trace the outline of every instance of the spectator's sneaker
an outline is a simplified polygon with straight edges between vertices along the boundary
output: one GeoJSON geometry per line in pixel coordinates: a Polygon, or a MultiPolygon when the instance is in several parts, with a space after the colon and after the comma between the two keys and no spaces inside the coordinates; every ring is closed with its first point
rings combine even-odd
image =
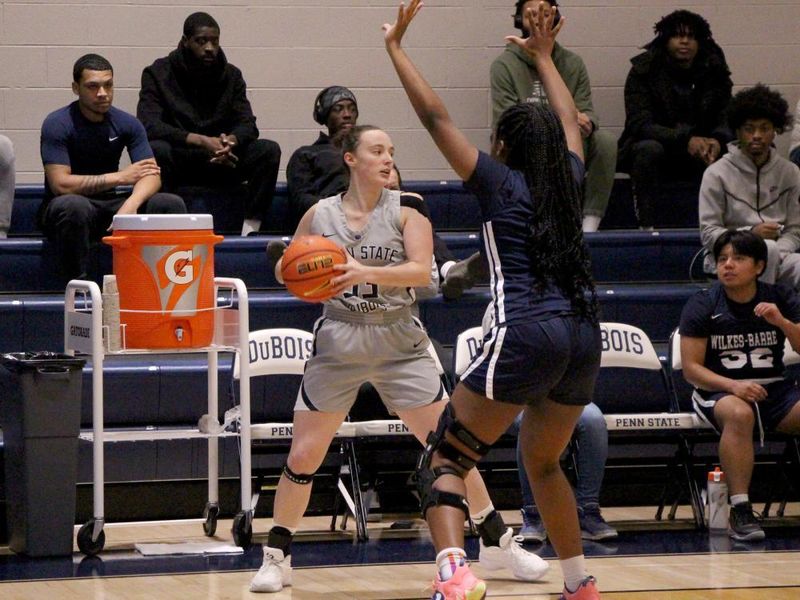
{"type": "Polygon", "coordinates": [[[752,508],[750,501],[732,506],[730,511],[729,522],[729,534],[732,539],[739,541],[760,541],[765,538],[765,534],[759,523],[758,519],[752,508]]]}
{"type": "Polygon", "coordinates": [[[276,592],[281,591],[284,586],[290,586],[292,578],[291,559],[291,555],[284,557],[283,551],[264,545],[263,550],[264,557],[263,563],[256,575],[251,579],[250,588],[250,592],[276,592]]]}
{"type": "Polygon", "coordinates": [[[535,505],[526,505],[521,510],[523,523],[518,534],[524,542],[537,542],[541,543],[545,541],[547,536],[546,529],[535,505]]]}
{"type": "Polygon", "coordinates": [[[499,546],[485,546],[481,538],[480,543],[479,561],[481,566],[491,571],[507,568],[511,570],[515,578],[524,581],[536,581],[546,574],[549,568],[549,564],[536,554],[524,550],[521,546],[522,538],[518,536],[514,537],[512,528],[508,528],[506,532],[500,539],[499,546]]]}
{"type": "Polygon", "coordinates": [[[560,600],[600,600],[600,595],[596,585],[596,581],[595,578],[590,576],[583,580],[577,590],[573,592],[569,592],[566,587],[566,585],[559,599],[560,600]]]}
{"type": "Polygon", "coordinates": [[[485,582],[475,577],[467,565],[460,565],[455,571],[451,578],[443,582],[438,574],[433,584],[434,594],[430,600],[483,600],[486,596],[486,587],[485,582]]]}
{"type": "Polygon", "coordinates": [[[586,540],[597,541],[613,539],[618,538],[618,532],[603,519],[600,509],[598,505],[588,505],[584,507],[578,507],[578,514],[582,539],[586,540]]]}
{"type": "Polygon", "coordinates": [[[449,269],[441,287],[442,292],[445,298],[453,300],[460,298],[464,290],[471,288],[484,276],[486,269],[484,265],[484,261],[479,252],[466,259],[458,262],[449,269]]]}

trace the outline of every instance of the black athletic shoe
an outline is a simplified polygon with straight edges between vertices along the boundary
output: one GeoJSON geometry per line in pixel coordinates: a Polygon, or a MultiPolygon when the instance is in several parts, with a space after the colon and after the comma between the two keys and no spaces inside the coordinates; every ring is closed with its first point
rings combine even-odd
{"type": "Polygon", "coordinates": [[[449,269],[445,278],[441,285],[441,289],[445,298],[452,300],[460,298],[464,290],[469,289],[478,283],[488,278],[488,270],[485,262],[479,253],[475,253],[468,258],[458,262],[449,269]]]}
{"type": "Polygon", "coordinates": [[[732,539],[739,541],[760,541],[765,538],[765,534],[754,511],[750,502],[746,502],[732,506],[729,518],[729,534],[732,539]]]}

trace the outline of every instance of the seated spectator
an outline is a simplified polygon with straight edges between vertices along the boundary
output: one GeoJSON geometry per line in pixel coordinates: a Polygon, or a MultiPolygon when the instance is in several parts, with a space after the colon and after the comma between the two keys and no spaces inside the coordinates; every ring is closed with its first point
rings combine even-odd
{"type": "Polygon", "coordinates": [[[646,51],[631,59],[632,65],[625,84],[626,124],[619,141],[618,170],[631,174],[635,206],[640,227],[651,230],[656,225],[656,207],[660,200],[661,183],[667,178],[699,184],[704,169],[720,157],[731,138],[730,132],[724,127],[724,112],[731,97],[732,83],[723,51],[713,40],[708,22],[699,15],[685,10],[678,10],[662,18],[655,26],[656,37],[645,46],[646,51]]]}
{"type": "Polygon", "coordinates": [[[6,238],[9,230],[13,202],[15,191],[15,158],[13,146],[11,142],[7,137],[0,135],[0,239],[6,238]]]}
{"type": "Polygon", "coordinates": [[[202,11],[187,16],[178,48],[165,57],[158,59],[143,71],[137,115],[144,125],[157,161],[163,172],[165,189],[174,190],[179,186],[206,186],[219,187],[246,182],[247,194],[242,235],[258,230],[266,219],[273,200],[281,153],[279,145],[274,141],[258,138],[259,133],[246,91],[246,84],[240,70],[228,62],[219,44],[221,30],[214,18],[202,11]]]}
{"type": "MultiPolygon", "coordinates": [[[[432,231],[433,237],[433,248],[434,262],[432,276],[432,285],[427,289],[417,289],[419,299],[435,296],[438,292],[440,281],[446,274],[450,268],[456,264],[456,259],[443,240],[434,230],[432,231]]],[[[396,164],[394,164],[387,187],[388,189],[401,191],[400,202],[402,206],[407,206],[415,209],[432,222],[430,211],[422,196],[413,192],[402,191],[402,178],[396,164]]]]}
{"type": "MultiPolygon", "coordinates": [[[[301,216],[321,198],[329,197],[347,190],[349,183],[349,172],[343,161],[341,148],[338,142],[341,136],[357,124],[359,114],[356,97],[351,90],[342,86],[332,86],[321,90],[314,102],[313,118],[316,122],[327,127],[327,133],[321,132],[314,144],[300,147],[293,154],[287,166],[287,185],[292,223],[294,230],[301,216]]],[[[440,272],[434,275],[437,290],[439,280],[443,279],[450,267],[456,264],[456,260],[444,242],[434,231],[434,258],[440,272]]],[[[413,207],[431,221],[430,211],[419,194],[403,192],[401,196],[401,205],[413,207]]],[[[402,183],[395,165],[392,179],[387,187],[399,190],[402,183]]]]}
{"type": "Polygon", "coordinates": [[[794,378],[785,375],[783,360],[784,345],[786,338],[795,350],[800,351],[800,301],[796,293],[782,286],[757,281],[767,262],[767,248],[762,238],[748,231],[725,231],[715,242],[713,252],[719,274],[719,282],[693,296],[684,307],[680,321],[681,350],[684,378],[694,386],[693,405],[700,418],[709,423],[720,433],[719,453],[722,468],[725,473],[732,507],[729,522],[729,535],[737,541],[754,541],[763,539],[765,535],[752,509],[748,494],[754,463],[754,432],[758,431],[763,441],[763,431],[777,431],[795,435],[800,434],[800,389],[794,378]]]}
{"type": "Polygon", "coordinates": [[[791,135],[790,150],[790,160],[800,168],[800,102],[799,100],[795,112],[794,127],[791,135]]]}
{"type": "Polygon", "coordinates": [[[343,162],[341,149],[338,142],[342,135],[356,124],[359,114],[356,98],[352,91],[342,86],[331,86],[320,91],[314,102],[313,117],[315,121],[327,129],[327,133],[321,131],[318,138],[312,145],[300,146],[291,157],[286,169],[290,220],[288,229],[294,231],[302,215],[321,198],[329,197],[345,191],[349,183],[349,174],[343,162]]]}
{"type": "Polygon", "coordinates": [[[74,63],[72,89],[78,100],[50,114],[44,120],[41,131],[41,154],[45,172],[44,199],[39,211],[40,226],[49,239],[56,244],[62,263],[62,275],[67,279],[86,276],[90,242],[98,239],[107,232],[115,214],[158,213],[186,213],[185,205],[180,197],[159,192],[161,184],[160,173],[142,125],[135,117],[112,106],[113,98],[113,68],[105,58],[96,54],[86,54],[74,63]],[[127,149],[132,164],[119,171],[119,162],[123,149],[127,149]],[[120,190],[118,186],[133,186],[132,191],[120,190]]]}
{"type": "Polygon", "coordinates": [[[728,145],[728,154],[706,170],[702,182],[699,201],[700,230],[703,244],[709,253],[706,269],[713,272],[714,264],[710,256],[717,239],[727,230],[749,229],[767,242],[768,259],[761,278],[768,283],[781,282],[795,289],[800,289],[800,254],[795,253],[800,246],[800,171],[785,158],[779,155],[773,144],[775,137],[789,127],[792,119],[787,103],[780,94],[761,84],[738,92],[732,100],[728,112],[728,121],[738,139],[728,145]]]}
{"type": "MultiPolygon", "coordinates": [[[[606,210],[614,181],[617,155],[616,138],[611,132],[599,129],[599,121],[594,111],[589,76],[585,65],[580,56],[564,48],[556,42],[552,56],[554,62],[577,106],[579,122],[584,143],[586,174],[583,210],[583,228],[585,232],[596,231],[606,210]]],[[[500,115],[508,108],[521,102],[535,102],[547,105],[548,101],[533,61],[515,44],[509,43],[504,50],[492,63],[490,71],[490,82],[492,105],[492,127],[494,128],[500,115]]],[[[515,4],[514,26],[521,31],[524,38],[529,36],[522,17],[526,9],[538,7],[539,0],[517,0],[515,4]]],[[[557,0],[546,0],[551,7],[558,6],[557,0]]]]}

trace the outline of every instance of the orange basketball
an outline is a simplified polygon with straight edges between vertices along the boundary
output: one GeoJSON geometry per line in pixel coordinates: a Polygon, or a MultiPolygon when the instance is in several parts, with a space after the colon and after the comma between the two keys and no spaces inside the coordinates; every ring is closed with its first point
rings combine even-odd
{"type": "Polygon", "coordinates": [[[331,240],[318,235],[309,235],[295,238],[288,247],[282,258],[281,272],[285,285],[290,292],[301,300],[309,302],[322,302],[334,296],[329,280],[341,272],[334,270],[334,265],[343,264],[347,261],[345,251],[331,240]]]}

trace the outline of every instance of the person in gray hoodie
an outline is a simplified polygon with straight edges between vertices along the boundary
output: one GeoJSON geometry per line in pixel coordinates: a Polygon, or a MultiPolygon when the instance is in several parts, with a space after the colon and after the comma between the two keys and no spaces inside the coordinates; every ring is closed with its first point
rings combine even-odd
{"type": "MultiPolygon", "coordinates": [[[[787,102],[779,93],[760,84],[741,91],[734,96],[728,109],[728,123],[738,139],[728,144],[728,154],[707,169],[703,177],[699,197],[699,218],[702,243],[710,255],[717,238],[727,230],[750,230],[765,240],[768,248],[768,261],[760,280],[770,283],[779,282],[800,290],[800,254],[795,253],[800,247],[800,170],[787,159],[779,155],[773,144],[775,137],[791,127],[792,119],[787,102]]],[[[706,260],[706,271],[716,271],[712,260],[706,260]]]]}

